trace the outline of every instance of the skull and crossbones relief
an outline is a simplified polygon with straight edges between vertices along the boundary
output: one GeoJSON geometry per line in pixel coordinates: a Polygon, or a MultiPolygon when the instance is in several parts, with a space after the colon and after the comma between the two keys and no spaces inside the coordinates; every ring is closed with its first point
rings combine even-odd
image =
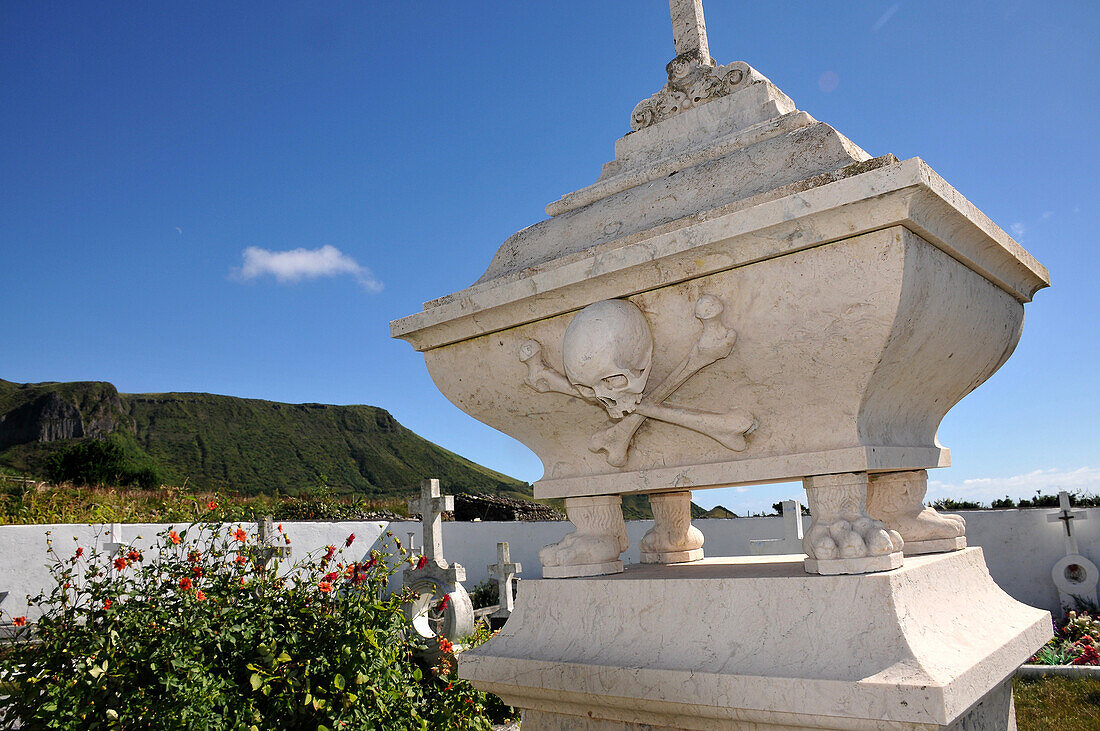
{"type": "Polygon", "coordinates": [[[525,383],[540,393],[557,392],[603,406],[613,421],[611,425],[595,433],[589,443],[590,452],[607,452],[607,462],[616,467],[625,466],[633,436],[648,417],[692,430],[705,435],[734,451],[747,449],[746,437],[758,424],[751,413],[739,408],[719,413],[670,406],[664,403],[673,393],[703,368],[730,355],[737,333],[721,324],[722,303],[715,295],[703,294],[695,304],[695,316],[702,324],[702,332],[690,351],[662,383],[644,394],[652,364],[653,342],[647,319],[634,304],[626,300],[604,300],[591,304],[577,314],[566,329],[563,344],[564,375],[546,364],[538,340],[527,340],[520,345],[517,357],[529,367],[525,383]]]}

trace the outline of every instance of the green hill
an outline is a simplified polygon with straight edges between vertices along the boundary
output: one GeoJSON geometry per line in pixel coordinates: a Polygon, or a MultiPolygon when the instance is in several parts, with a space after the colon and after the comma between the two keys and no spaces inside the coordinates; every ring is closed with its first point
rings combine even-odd
{"type": "Polygon", "coordinates": [[[120,444],[135,463],[154,466],[165,483],[202,489],[216,489],[248,494],[303,494],[324,479],[336,492],[378,498],[411,495],[423,477],[438,477],[449,492],[492,493],[530,499],[531,486],[471,462],[424,439],[402,426],[383,408],[354,405],[290,404],[201,393],[121,394],[108,382],[18,384],[0,380],[0,469],[42,475],[49,455],[88,437],[108,437],[120,444]]]}

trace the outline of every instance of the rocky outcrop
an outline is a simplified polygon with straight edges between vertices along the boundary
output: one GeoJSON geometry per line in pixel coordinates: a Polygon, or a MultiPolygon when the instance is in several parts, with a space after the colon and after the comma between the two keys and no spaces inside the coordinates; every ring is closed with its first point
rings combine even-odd
{"type": "Polygon", "coordinates": [[[459,493],[454,496],[454,520],[459,521],[481,520],[486,521],[533,521],[564,520],[566,516],[549,506],[522,500],[492,495],[459,493]]]}
{"type": "Polygon", "coordinates": [[[65,400],[56,392],[46,392],[4,414],[0,414],[0,450],[10,446],[32,442],[47,442],[63,439],[79,438],[85,436],[85,428],[80,412],[75,405],[65,400]]]}

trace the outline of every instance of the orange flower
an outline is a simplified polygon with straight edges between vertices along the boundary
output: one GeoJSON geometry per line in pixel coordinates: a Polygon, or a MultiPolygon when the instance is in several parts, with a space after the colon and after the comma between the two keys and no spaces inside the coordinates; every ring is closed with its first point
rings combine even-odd
{"type": "Polygon", "coordinates": [[[186,591],[192,589],[192,580],[188,577],[182,577],[179,583],[180,588],[186,591]]]}
{"type": "Polygon", "coordinates": [[[138,552],[134,550],[130,550],[126,555],[126,558],[131,562],[138,562],[142,561],[142,555],[138,552]]]}
{"type": "Polygon", "coordinates": [[[321,581],[318,585],[319,590],[323,593],[327,593],[331,592],[333,588],[331,583],[327,581],[321,581]]]}
{"type": "Polygon", "coordinates": [[[179,534],[173,530],[169,532],[169,537],[173,544],[178,545],[181,540],[179,534]]]}
{"type": "Polygon", "coordinates": [[[241,577],[240,580],[240,586],[243,587],[247,584],[246,583],[245,578],[241,577]]]}
{"type": "Polygon", "coordinates": [[[247,535],[243,528],[239,527],[232,535],[235,540],[242,543],[247,542],[247,535]]]}
{"type": "Polygon", "coordinates": [[[109,599],[105,601],[104,605],[104,609],[108,609],[112,606],[112,601],[109,599]]]}
{"type": "Polygon", "coordinates": [[[119,571],[124,570],[128,566],[128,562],[126,558],[122,557],[119,557],[115,559],[113,564],[115,569],[119,571]]]}
{"type": "Polygon", "coordinates": [[[212,511],[218,508],[218,503],[212,500],[207,502],[207,509],[212,511]]]}
{"type": "Polygon", "coordinates": [[[21,616],[17,617],[13,617],[12,624],[17,627],[21,627],[26,625],[26,616],[21,616]]]}
{"type": "Polygon", "coordinates": [[[243,565],[247,562],[247,558],[243,555],[239,555],[233,560],[239,565],[243,565]]]}
{"type": "Polygon", "coordinates": [[[207,598],[205,594],[200,590],[198,591],[197,591],[195,596],[196,600],[200,601],[200,602],[205,600],[207,598]]]}
{"type": "Polygon", "coordinates": [[[445,653],[449,653],[453,652],[453,644],[448,640],[444,637],[439,637],[439,649],[445,653]]]}

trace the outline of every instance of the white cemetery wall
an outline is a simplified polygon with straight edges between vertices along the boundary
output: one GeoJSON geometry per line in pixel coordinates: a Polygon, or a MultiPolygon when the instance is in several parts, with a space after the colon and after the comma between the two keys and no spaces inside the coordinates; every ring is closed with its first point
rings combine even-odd
{"type": "MultiPolygon", "coordinates": [[[[961,511],[967,522],[968,545],[983,546],[991,575],[1007,593],[1026,604],[1059,612],[1059,599],[1049,573],[1054,563],[1064,555],[1062,525],[1046,521],[1055,509],[1031,509],[1023,510],[961,511]]],[[[508,541],[511,549],[511,560],[523,564],[521,579],[540,578],[541,570],[537,554],[542,546],[560,540],[572,527],[563,522],[444,522],[444,558],[464,565],[469,589],[488,578],[487,566],[496,562],[496,542],[508,541]]],[[[11,593],[0,609],[9,615],[25,613],[27,594],[36,594],[50,584],[45,551],[45,531],[51,530],[55,547],[62,556],[70,556],[76,545],[90,546],[98,530],[100,541],[108,540],[109,526],[67,525],[35,525],[27,526],[0,526],[0,590],[11,593]]],[[[417,549],[422,541],[419,521],[404,521],[387,524],[375,522],[283,522],[284,528],[291,538],[291,563],[300,559],[307,553],[331,545],[342,546],[350,532],[357,534],[356,542],[347,555],[358,559],[389,530],[407,546],[407,533],[414,532],[417,549]]],[[[706,537],[704,548],[708,555],[750,555],[749,540],[782,537],[783,525],[780,517],[693,521],[706,537]]],[[[1084,509],[1088,519],[1075,521],[1081,554],[1100,564],[1100,508],[1084,509]]],[[[158,532],[168,529],[168,524],[124,524],[123,541],[147,548],[158,532]]],[[[622,559],[627,563],[638,562],[638,543],[652,523],[648,521],[627,521],[631,546],[622,559]]],[[[255,525],[244,524],[254,535],[255,525]]]]}

